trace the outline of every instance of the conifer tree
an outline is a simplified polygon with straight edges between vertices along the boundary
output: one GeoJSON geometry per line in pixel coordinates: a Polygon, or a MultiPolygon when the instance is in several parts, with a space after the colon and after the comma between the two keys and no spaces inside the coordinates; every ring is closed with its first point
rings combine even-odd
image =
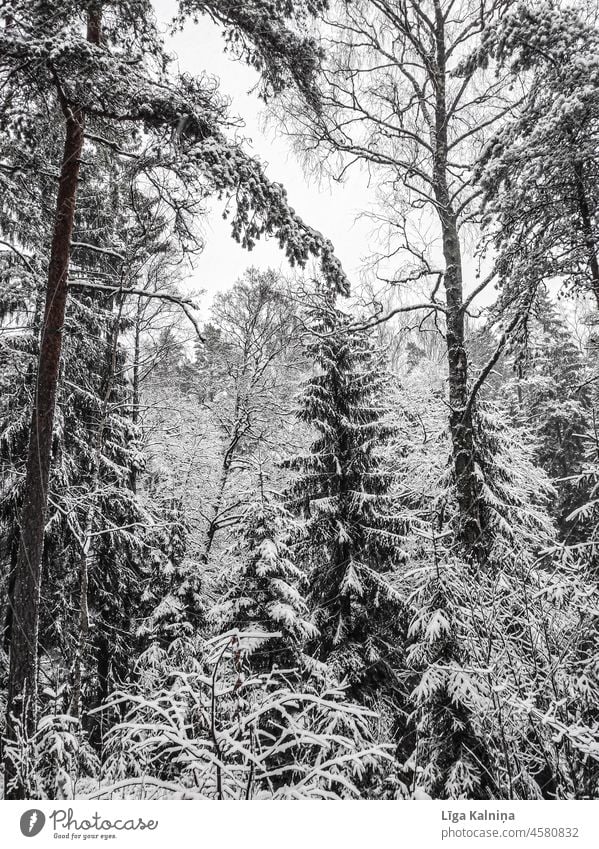
{"type": "Polygon", "coordinates": [[[289,544],[293,535],[294,521],[274,495],[265,490],[263,476],[260,472],[258,497],[248,504],[235,530],[235,541],[229,553],[233,563],[221,580],[222,599],[212,612],[213,625],[221,632],[235,629],[247,632],[275,632],[279,636],[274,640],[256,638],[256,648],[249,659],[254,672],[269,672],[276,660],[276,665],[283,668],[296,668],[305,664],[303,652],[306,641],[317,637],[318,631],[310,621],[304,596],[306,580],[305,574],[294,562],[294,554],[289,544]]]}
{"type": "Polygon", "coordinates": [[[393,434],[384,399],[389,383],[382,353],[375,348],[366,330],[361,329],[329,299],[323,298],[312,314],[313,341],[307,347],[317,373],[306,382],[298,416],[316,432],[308,454],[293,458],[287,465],[298,474],[289,489],[289,502],[304,520],[297,550],[307,567],[310,586],[308,597],[321,636],[311,645],[316,659],[329,663],[340,678],[348,680],[353,697],[366,701],[385,691],[389,696],[397,686],[397,672],[401,655],[401,635],[404,613],[403,601],[394,587],[394,568],[403,561],[401,526],[390,490],[391,478],[381,463],[380,449],[393,434]]]}
{"type": "Polygon", "coordinates": [[[519,2],[484,30],[481,45],[461,69],[468,78],[476,67],[495,62],[499,68],[507,68],[515,81],[527,78],[524,97],[486,147],[477,171],[486,209],[486,225],[499,251],[496,266],[501,283],[518,289],[536,287],[544,280],[558,278],[569,291],[591,294],[599,305],[599,264],[596,201],[597,166],[596,143],[599,118],[599,34],[595,26],[586,22],[580,10],[553,0],[536,3],[519,2]]]}
{"type": "Polygon", "coordinates": [[[158,475],[153,475],[150,485],[146,487],[145,497],[151,501],[158,525],[149,531],[147,542],[148,552],[151,559],[143,574],[144,583],[140,609],[142,621],[136,633],[138,646],[142,652],[146,642],[164,648],[175,643],[189,647],[206,633],[206,607],[204,579],[198,559],[194,557],[189,538],[191,529],[180,499],[162,493],[158,475]]]}
{"type": "Polygon", "coordinates": [[[514,362],[516,375],[508,388],[516,393],[516,416],[529,430],[533,441],[535,462],[546,472],[556,490],[557,498],[553,499],[551,509],[563,538],[571,543],[576,541],[578,530],[568,519],[569,515],[584,502],[588,494],[578,478],[583,468],[586,450],[585,437],[591,430],[592,402],[589,370],[583,352],[558,309],[545,292],[539,291],[523,343],[517,346],[514,362]]]}
{"type": "MultiPolygon", "coordinates": [[[[449,440],[443,424],[443,387],[433,365],[423,362],[403,382],[395,402],[400,431],[390,450],[408,525],[405,546],[411,568],[402,574],[402,590],[410,600],[411,619],[408,632],[407,669],[411,690],[413,737],[402,740],[411,787],[439,798],[548,798],[572,792],[574,772],[582,769],[580,750],[570,739],[564,748],[555,745],[554,733],[541,718],[548,715],[571,716],[578,708],[568,673],[561,674],[560,656],[574,658],[579,613],[590,628],[586,605],[570,607],[568,600],[580,594],[572,571],[549,558],[557,540],[549,508],[556,494],[544,471],[534,463],[535,439],[524,423],[512,424],[508,410],[487,400],[477,411],[477,468],[484,497],[485,521],[492,534],[486,562],[477,568],[463,561],[454,533],[455,512],[448,464],[440,447],[449,440]]],[[[579,591],[583,597],[590,591],[588,586],[579,591]]]]}

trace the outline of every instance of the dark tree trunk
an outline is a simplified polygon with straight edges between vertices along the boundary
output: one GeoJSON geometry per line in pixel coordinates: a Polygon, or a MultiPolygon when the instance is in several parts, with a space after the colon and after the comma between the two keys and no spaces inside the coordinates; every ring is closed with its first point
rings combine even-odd
{"type": "Polygon", "coordinates": [[[204,545],[204,549],[201,556],[202,562],[207,563],[210,555],[216,534],[218,530],[218,522],[224,498],[224,495],[230,471],[230,462],[226,457],[222,467],[217,493],[212,508],[212,515],[207,527],[204,545]]]}
{"type": "Polygon", "coordinates": [[[204,551],[201,556],[201,561],[207,564],[216,533],[219,529],[219,520],[224,499],[225,492],[234,458],[239,444],[246,430],[240,420],[240,401],[239,394],[237,394],[233,413],[234,423],[233,430],[223,458],[220,478],[216,495],[212,506],[211,515],[205,535],[204,551]]]}
{"type": "Polygon", "coordinates": [[[446,266],[445,277],[445,286],[447,309],[447,324],[446,333],[450,413],[449,420],[452,444],[453,467],[459,515],[459,537],[467,552],[479,560],[484,559],[483,531],[480,510],[480,491],[475,468],[475,443],[472,410],[468,405],[468,361],[464,337],[464,314],[462,300],[462,278],[461,259],[457,228],[450,214],[450,223],[443,226],[443,247],[446,266]]]}
{"type": "Polygon", "coordinates": [[[599,308],[599,261],[597,253],[597,247],[593,231],[592,221],[592,217],[584,182],[584,171],[582,162],[577,161],[574,166],[574,170],[578,205],[581,218],[583,233],[588,256],[589,269],[591,273],[591,287],[599,308]]]}
{"type": "MultiPolygon", "coordinates": [[[[134,352],[133,367],[132,390],[132,401],[131,418],[134,425],[139,424],[140,398],[140,370],[139,366],[140,360],[141,326],[142,309],[141,302],[141,298],[138,298],[137,307],[134,336],[134,352]]],[[[133,468],[130,475],[130,486],[133,493],[137,492],[137,469],[133,468]]]]}
{"type": "Polygon", "coordinates": [[[452,444],[452,458],[459,517],[458,535],[466,554],[479,561],[484,559],[483,531],[480,504],[480,489],[475,470],[475,443],[472,410],[468,402],[468,360],[465,345],[465,327],[463,301],[462,261],[457,219],[452,203],[447,181],[448,159],[448,116],[446,90],[446,54],[444,18],[439,4],[435,2],[436,20],[435,126],[433,177],[433,185],[441,227],[443,253],[445,265],[444,284],[447,311],[446,332],[450,413],[449,422],[452,444]]]}
{"type": "MultiPolygon", "coordinates": [[[[62,101],[65,118],[65,140],[58,189],[39,355],[28,449],[20,530],[20,540],[13,589],[9,602],[12,617],[8,687],[6,736],[9,743],[16,738],[17,722],[27,735],[34,729],[36,720],[39,612],[41,584],[41,569],[54,422],[67,294],[69,259],[75,211],[80,162],[84,139],[84,118],[80,108],[62,101]]],[[[22,784],[11,760],[7,757],[5,763],[5,799],[26,799],[27,788],[22,784]]],[[[87,37],[90,42],[99,43],[101,19],[99,10],[89,11],[87,37]]]]}
{"type": "MultiPolygon", "coordinates": [[[[96,636],[95,654],[97,665],[97,685],[91,705],[94,709],[99,708],[105,701],[109,694],[110,669],[112,656],[111,649],[103,629],[98,629],[96,636]]],[[[102,752],[105,722],[106,722],[105,712],[100,711],[87,717],[87,724],[90,742],[98,752],[102,752]]]]}

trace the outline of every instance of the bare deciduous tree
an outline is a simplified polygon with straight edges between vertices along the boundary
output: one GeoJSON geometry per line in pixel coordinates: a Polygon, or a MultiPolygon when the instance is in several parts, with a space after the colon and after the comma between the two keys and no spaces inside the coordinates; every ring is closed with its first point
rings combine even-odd
{"type": "Polygon", "coordinates": [[[389,251],[378,259],[398,263],[399,269],[388,282],[413,288],[429,279],[431,291],[426,303],[408,309],[426,309],[444,321],[447,355],[453,466],[459,514],[459,537],[466,550],[476,558],[484,558],[484,520],[481,508],[481,486],[476,474],[473,399],[469,393],[469,361],[465,337],[465,321],[471,297],[464,297],[463,230],[476,215],[476,192],[469,179],[488,131],[509,108],[502,79],[488,80],[474,73],[454,74],[465,55],[476,46],[483,27],[507,4],[501,0],[362,0],[350,3],[340,0],[333,4],[320,33],[325,59],[321,78],[322,107],[314,110],[308,101],[289,98],[286,103],[293,117],[287,128],[296,135],[310,167],[321,167],[325,153],[327,173],[340,181],[354,163],[361,162],[375,178],[381,203],[375,218],[389,233],[389,251]],[[441,282],[445,297],[440,298],[441,282]]]}

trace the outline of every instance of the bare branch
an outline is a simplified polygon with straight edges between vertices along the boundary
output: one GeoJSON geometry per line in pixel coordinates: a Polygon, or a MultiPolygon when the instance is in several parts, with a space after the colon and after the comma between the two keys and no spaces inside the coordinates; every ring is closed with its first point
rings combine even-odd
{"type": "Polygon", "coordinates": [[[470,411],[477,395],[490,373],[498,361],[507,342],[511,334],[521,322],[523,318],[521,314],[517,313],[501,336],[496,349],[490,359],[481,371],[471,389],[464,412],[470,411]]]}
{"type": "Polygon", "coordinates": [[[196,320],[191,311],[193,309],[197,309],[197,305],[193,301],[165,292],[151,292],[141,289],[131,288],[127,288],[120,286],[110,286],[82,281],[78,281],[70,284],[70,288],[84,287],[85,288],[104,292],[108,294],[129,295],[133,295],[141,297],[159,299],[172,303],[180,307],[193,326],[200,341],[204,343],[205,339],[196,320]]]}

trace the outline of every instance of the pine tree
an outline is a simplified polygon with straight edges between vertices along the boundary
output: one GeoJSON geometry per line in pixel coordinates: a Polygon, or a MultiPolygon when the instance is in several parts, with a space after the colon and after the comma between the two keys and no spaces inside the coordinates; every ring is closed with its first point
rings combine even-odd
{"type": "MultiPolygon", "coordinates": [[[[47,499],[66,310],[77,199],[86,133],[95,136],[95,143],[118,155],[141,155],[140,171],[162,173],[155,183],[166,197],[173,183],[196,203],[208,193],[236,198],[232,235],[250,249],[262,235],[276,235],[292,263],[305,264],[311,255],[321,255],[324,275],[336,290],[348,285],[330,244],[303,223],[288,205],[284,188],[267,180],[262,166],[226,137],[226,108],[211,85],[171,73],[148,0],[110,4],[110,15],[101,0],[56,3],[48,16],[46,3],[12,0],[3,11],[6,24],[0,31],[0,74],[2,78],[2,130],[30,145],[35,114],[50,110],[64,138],[50,228],[52,234],[37,369],[37,384],[30,425],[18,554],[10,591],[13,613],[7,717],[10,732],[15,717],[23,714],[28,731],[35,727],[38,669],[39,602],[47,499]],[[120,149],[123,125],[134,128],[120,149]]],[[[292,8],[266,40],[253,28],[254,16],[229,15],[227,20],[248,45],[256,45],[248,56],[259,57],[271,84],[309,82],[311,62],[304,64],[304,72],[284,74],[286,49],[300,43],[308,53],[309,42],[287,38],[284,23],[292,8]]],[[[7,772],[7,785],[17,797],[24,793],[7,772]]],[[[176,227],[185,230],[185,215],[177,215],[176,227]]],[[[180,197],[173,206],[181,211],[180,197]]]]}
{"type": "Polygon", "coordinates": [[[315,658],[330,665],[341,679],[347,679],[353,697],[367,702],[383,693],[393,699],[401,655],[401,635],[404,618],[404,602],[394,587],[394,568],[403,561],[401,526],[390,490],[391,478],[382,465],[380,449],[395,431],[388,421],[384,398],[389,384],[382,353],[374,347],[366,331],[359,328],[329,300],[323,299],[312,317],[314,337],[307,350],[314,361],[316,374],[306,382],[298,417],[317,432],[308,454],[293,458],[287,465],[298,474],[289,490],[289,502],[304,520],[297,549],[308,571],[310,587],[308,597],[321,636],[312,646],[315,658]]]}
{"type": "Polygon", "coordinates": [[[535,288],[544,280],[559,278],[566,290],[592,294],[599,305],[599,262],[595,188],[597,181],[596,139],[599,117],[599,34],[596,27],[584,21],[579,9],[565,7],[555,0],[537,3],[517,3],[484,31],[481,46],[464,65],[463,72],[468,78],[476,65],[486,66],[493,60],[501,69],[506,68],[515,80],[527,78],[524,97],[487,146],[477,171],[484,198],[487,228],[499,250],[496,266],[502,284],[517,290],[535,288]]]}
{"type": "MultiPolygon", "coordinates": [[[[43,587],[40,602],[40,646],[45,675],[50,674],[62,698],[54,700],[54,708],[76,713],[99,745],[96,723],[87,717],[88,709],[100,705],[116,682],[128,678],[137,642],[136,623],[145,610],[141,594],[149,579],[149,564],[167,559],[169,544],[154,528],[175,525],[171,516],[136,496],[133,481],[143,471],[145,460],[127,377],[127,358],[123,343],[129,325],[126,303],[112,292],[89,284],[133,277],[155,252],[176,254],[175,246],[162,240],[169,223],[153,216],[153,229],[139,225],[135,213],[143,203],[142,195],[131,186],[131,173],[115,166],[105,154],[91,149],[82,169],[84,181],[74,233],[76,259],[72,265],[73,292],[66,308],[65,327],[67,336],[62,352],[61,383],[57,399],[42,567],[43,587]],[[122,238],[122,254],[115,249],[122,238]]],[[[32,360],[37,351],[39,289],[31,291],[31,278],[19,272],[30,260],[11,251],[5,269],[11,285],[4,303],[4,317],[11,330],[2,371],[7,403],[1,409],[2,491],[0,495],[0,519],[4,533],[2,560],[10,572],[4,577],[9,601],[16,560],[33,375],[32,360]],[[29,378],[23,383],[21,369],[29,370],[29,378]]],[[[42,236],[16,206],[6,232],[15,244],[25,243],[45,258],[42,236]]],[[[4,646],[9,647],[13,623],[10,603],[4,617],[4,646]]],[[[30,193],[43,195],[46,177],[31,175],[30,193]]],[[[42,699],[42,712],[48,708],[47,699],[42,699]]]]}

